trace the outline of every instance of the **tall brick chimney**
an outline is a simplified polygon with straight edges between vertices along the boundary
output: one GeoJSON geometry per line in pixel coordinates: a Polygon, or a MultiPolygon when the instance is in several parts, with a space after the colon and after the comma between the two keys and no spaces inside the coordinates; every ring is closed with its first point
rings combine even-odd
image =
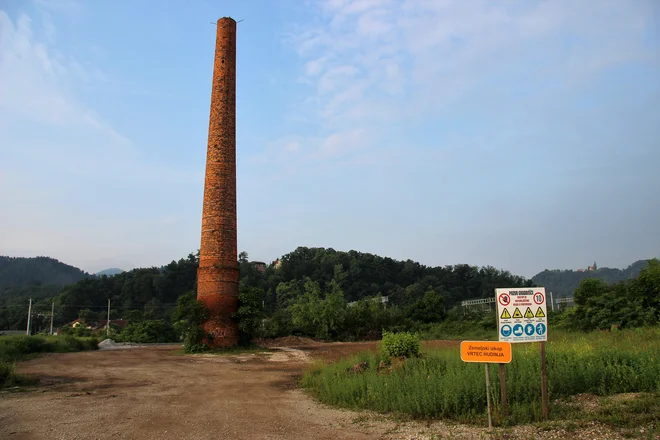
{"type": "Polygon", "coordinates": [[[218,20],[212,86],[209,129],[203,203],[200,255],[197,284],[197,298],[209,308],[210,318],[203,326],[204,331],[214,337],[204,341],[212,347],[229,347],[238,343],[239,333],[237,322],[230,316],[237,310],[239,273],[237,258],[236,170],[236,129],[235,118],[236,96],[236,22],[232,18],[225,17],[218,20]]]}

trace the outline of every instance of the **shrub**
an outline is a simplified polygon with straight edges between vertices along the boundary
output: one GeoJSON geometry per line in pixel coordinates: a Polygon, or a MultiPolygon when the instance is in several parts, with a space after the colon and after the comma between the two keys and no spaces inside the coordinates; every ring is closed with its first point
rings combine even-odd
{"type": "Polygon", "coordinates": [[[116,336],[117,341],[122,342],[147,343],[161,343],[176,342],[178,339],[173,327],[168,321],[162,320],[145,320],[145,321],[130,323],[116,336]]]}
{"type": "Polygon", "coordinates": [[[410,357],[419,355],[420,347],[420,342],[417,334],[414,335],[408,332],[392,333],[387,331],[383,331],[383,337],[381,343],[381,350],[386,356],[393,357],[410,357]]]}
{"type": "Polygon", "coordinates": [[[209,349],[209,346],[203,342],[204,338],[204,332],[201,327],[202,326],[196,325],[198,326],[191,326],[185,334],[184,339],[184,353],[198,353],[210,350],[209,349]]]}
{"type": "Polygon", "coordinates": [[[184,345],[184,352],[189,353],[196,353],[205,351],[209,349],[208,345],[204,341],[205,335],[201,324],[209,318],[209,311],[205,304],[197,300],[195,291],[189,291],[179,297],[177,301],[177,308],[171,317],[174,324],[174,329],[179,339],[183,339],[184,345]]]}

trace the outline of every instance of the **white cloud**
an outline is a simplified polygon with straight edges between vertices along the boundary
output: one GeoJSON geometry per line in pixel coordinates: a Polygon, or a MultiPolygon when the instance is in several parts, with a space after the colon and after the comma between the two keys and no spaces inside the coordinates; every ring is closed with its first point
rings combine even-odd
{"type": "Polygon", "coordinates": [[[347,151],[354,151],[365,145],[366,139],[366,131],[363,129],[354,129],[346,131],[334,133],[323,140],[319,149],[319,157],[323,158],[337,155],[342,152],[347,151]]]}
{"type": "Polygon", "coordinates": [[[297,30],[290,40],[303,61],[302,82],[314,87],[316,94],[301,104],[306,112],[317,115],[321,131],[332,133],[361,130],[367,139],[383,125],[392,122],[415,122],[441,112],[451,112],[455,104],[475,94],[489,83],[496,88],[501,79],[526,82],[545,89],[551,99],[557,90],[570,93],[570,88],[583,85],[603,70],[631,60],[641,60],[655,55],[642,49],[645,30],[652,24],[657,5],[651,0],[632,3],[623,0],[592,2],[557,1],[531,2],[526,0],[507,2],[448,0],[336,0],[316,4],[316,12],[320,18],[297,30]]]}

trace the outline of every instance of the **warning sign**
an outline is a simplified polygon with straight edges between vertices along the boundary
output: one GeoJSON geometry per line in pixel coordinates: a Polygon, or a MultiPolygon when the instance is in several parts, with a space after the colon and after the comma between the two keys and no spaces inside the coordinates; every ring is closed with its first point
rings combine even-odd
{"type": "Polygon", "coordinates": [[[547,310],[545,300],[545,288],[537,287],[535,288],[501,288],[495,289],[495,295],[497,302],[499,341],[515,343],[547,341],[547,310]]]}

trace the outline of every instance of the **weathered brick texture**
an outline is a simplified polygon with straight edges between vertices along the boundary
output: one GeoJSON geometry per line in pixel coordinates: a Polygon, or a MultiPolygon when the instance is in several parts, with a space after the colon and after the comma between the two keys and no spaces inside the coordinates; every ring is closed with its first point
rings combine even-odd
{"type": "Polygon", "coordinates": [[[235,108],[236,102],[236,23],[233,19],[225,17],[218,20],[212,88],[202,219],[201,243],[197,285],[197,298],[206,304],[210,311],[210,318],[203,326],[205,331],[213,335],[213,339],[206,342],[215,347],[223,347],[235,345],[239,337],[238,325],[231,316],[238,308],[238,286],[239,276],[237,258],[236,172],[235,108]]]}

